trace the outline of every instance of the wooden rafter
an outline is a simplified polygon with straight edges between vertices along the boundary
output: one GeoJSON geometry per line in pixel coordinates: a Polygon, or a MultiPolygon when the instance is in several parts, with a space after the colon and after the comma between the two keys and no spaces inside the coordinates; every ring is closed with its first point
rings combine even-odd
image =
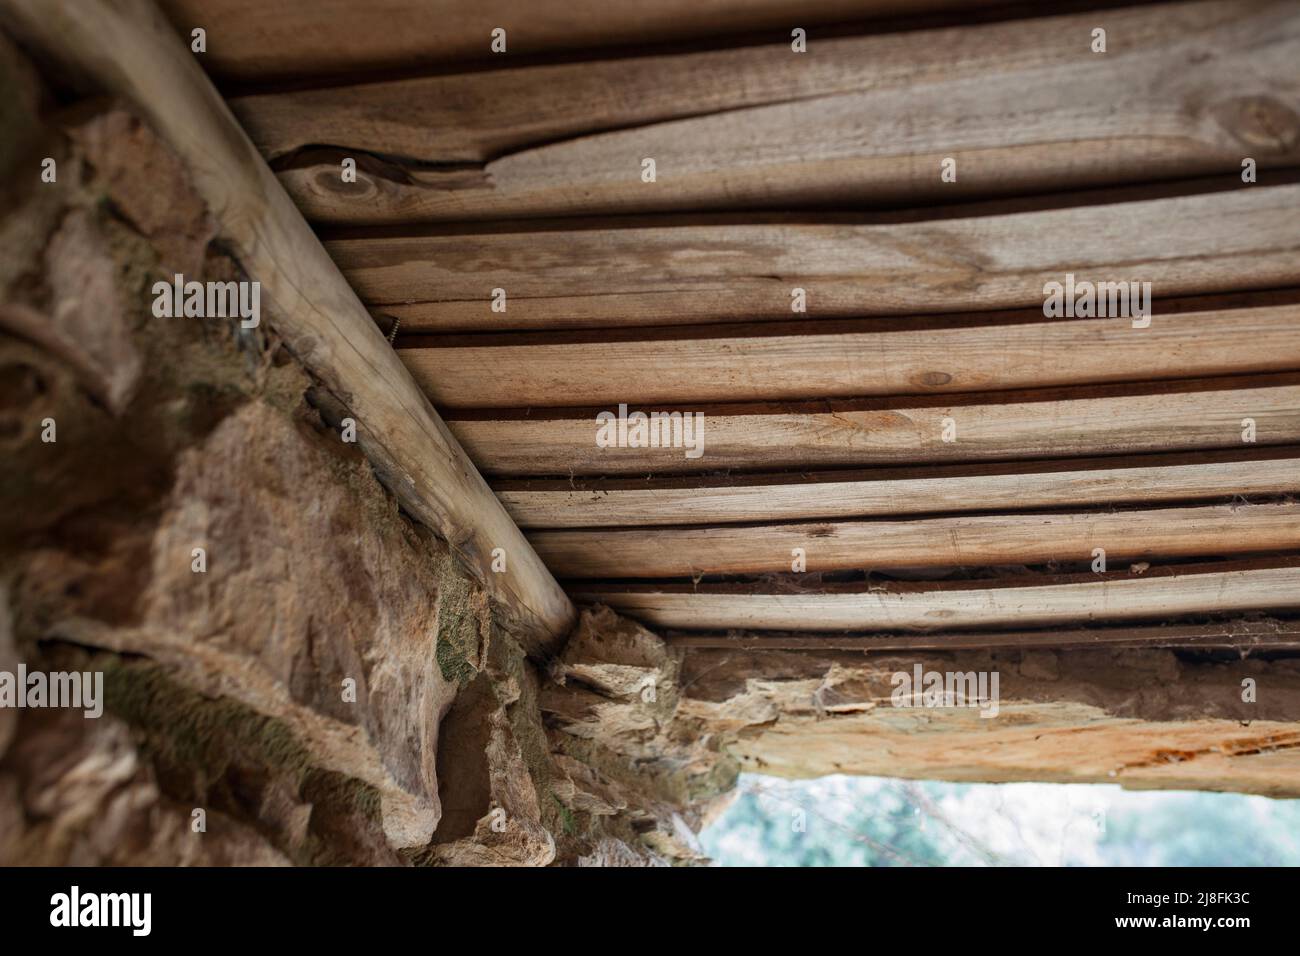
{"type": "Polygon", "coordinates": [[[6,25],[36,51],[132,103],[186,162],[197,188],[218,221],[222,236],[248,274],[261,283],[273,328],[291,350],[356,419],[358,442],[388,487],[412,515],[450,543],[469,568],[479,576],[532,651],[543,652],[567,632],[574,614],[571,604],[416,385],[194,59],[153,5],[145,0],[1,0],[6,25]],[[491,568],[494,550],[502,548],[507,570],[497,574],[491,568]]]}

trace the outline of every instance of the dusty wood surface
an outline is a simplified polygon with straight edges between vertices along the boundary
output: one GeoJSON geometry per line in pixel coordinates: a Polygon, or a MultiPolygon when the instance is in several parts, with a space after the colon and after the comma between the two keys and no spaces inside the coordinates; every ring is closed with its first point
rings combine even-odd
{"type": "Polygon", "coordinates": [[[1006,648],[1033,649],[1119,647],[1162,647],[1236,650],[1244,652],[1294,649],[1300,646],[1300,625],[1294,621],[1267,619],[1259,620],[1235,619],[1213,624],[1098,627],[1036,631],[978,632],[927,634],[882,633],[836,636],[773,632],[712,634],[667,631],[663,638],[669,646],[692,650],[766,651],[783,650],[823,652],[830,651],[849,651],[867,654],[894,654],[911,652],[1006,648]]]}
{"type": "Polygon", "coordinates": [[[684,217],[662,224],[654,220],[573,222],[550,221],[527,228],[431,229],[417,235],[336,239],[325,246],[364,301],[377,308],[393,303],[408,332],[429,327],[474,329],[648,325],[954,312],[1044,305],[1044,286],[1073,274],[1076,280],[1150,282],[1154,297],[1300,286],[1300,239],[1291,224],[1300,211],[1300,184],[1264,186],[1129,202],[941,219],[865,224],[811,215],[798,219],[684,217]],[[792,289],[806,291],[807,316],[792,314],[792,289]],[[506,291],[506,312],[492,311],[493,289],[506,291]]]}
{"type": "Polygon", "coordinates": [[[970,515],[938,518],[680,528],[566,530],[534,532],[529,539],[551,571],[561,578],[664,578],[743,573],[815,572],[860,569],[923,568],[1085,562],[1101,547],[1109,560],[1146,560],[1216,554],[1264,553],[1300,548],[1300,504],[1285,503],[1071,513],[970,515]]]}
{"type": "Polygon", "coordinates": [[[500,69],[237,98],[232,106],[266,156],[294,155],[281,166],[280,179],[310,219],[334,223],[401,223],[556,215],[895,203],[1053,190],[1215,173],[1235,175],[1245,153],[1272,167],[1300,159],[1300,86],[1286,68],[1300,56],[1300,13],[1289,3],[1209,2],[1119,10],[883,35],[814,40],[802,56],[777,32],[765,46],[512,69],[510,57],[496,57],[500,69]],[[1105,57],[1092,53],[1087,40],[1098,25],[1115,37],[1105,57]],[[356,183],[343,183],[338,164],[346,156],[361,157],[356,183]],[[656,182],[642,183],[640,160],[656,159],[656,182]],[[943,159],[957,159],[956,182],[940,179],[943,159]]]}
{"type": "Polygon", "coordinates": [[[602,603],[661,628],[835,631],[840,630],[929,630],[980,627],[1032,627],[1096,621],[1160,620],[1196,613],[1227,613],[1252,609],[1292,610],[1300,606],[1300,564],[1294,560],[1283,563],[1246,562],[1222,568],[1189,566],[1154,568],[1139,576],[1126,571],[1069,580],[1004,583],[974,581],[856,586],[852,589],[826,586],[808,593],[765,593],[759,586],[691,585],[590,586],[573,590],[575,600],[602,603]]]}
{"type": "Polygon", "coordinates": [[[401,349],[398,355],[438,407],[508,407],[603,404],[751,401],[975,391],[1281,371],[1300,367],[1300,303],[1274,307],[1154,316],[1147,319],[1044,319],[1038,322],[949,327],[916,321],[879,322],[881,329],[850,332],[819,330],[816,324],[784,334],[710,338],[707,331],[692,331],[689,337],[616,340],[590,334],[586,341],[552,342],[540,336],[515,345],[508,336],[479,346],[472,337],[416,339],[420,346],[401,349]]]}
{"type": "MultiPolygon", "coordinates": [[[[931,88],[959,81],[968,89],[1003,75],[1047,70],[1046,77],[1083,73],[1081,67],[1131,59],[1149,61],[1179,50],[1202,50],[1212,43],[1220,57],[1218,77],[1242,83],[1235,51],[1221,46],[1250,39],[1268,51],[1291,40],[1287,26],[1294,12],[1287,4],[1214,0],[1051,17],[913,31],[816,39],[812,55],[798,56],[778,35],[763,45],[517,66],[511,57],[496,57],[489,69],[234,96],[230,105],[260,150],[273,160],[307,147],[353,145],[378,155],[437,163],[484,163],[505,153],[518,154],[537,142],[550,143],[688,118],[716,119],[719,113],[781,104],[827,102],[853,94],[896,95],[922,83],[931,88]],[[1123,34],[1122,43],[1104,62],[1077,41],[1101,23],[1123,34]]],[[[1146,89],[1138,112],[1149,117],[1160,95],[1171,95],[1172,89],[1146,89]]],[[[1058,91],[1054,108],[1078,107],[1083,95],[1058,91]]],[[[754,158],[735,154],[730,143],[716,142],[720,157],[743,164],[754,158]]],[[[823,150],[830,131],[822,128],[810,145],[823,150]]],[[[763,112],[740,117],[762,130],[763,112]]],[[[1091,75],[1103,81],[1111,71],[1093,68],[1091,75]]],[[[1024,107],[996,99],[1002,109],[1024,107]]]]}
{"type": "Polygon", "coordinates": [[[502,476],[634,475],[695,473],[727,469],[753,471],[921,463],[946,463],[1243,447],[1243,419],[1254,420],[1258,444],[1300,443],[1300,386],[1287,384],[1262,387],[986,404],[905,405],[893,399],[883,407],[817,410],[813,407],[731,406],[715,411],[705,406],[704,455],[690,460],[682,447],[597,447],[595,413],[552,419],[508,413],[449,419],[449,426],[485,473],[502,476]],[[955,441],[943,441],[945,418],[953,422],[955,441]]]}
{"type": "Polygon", "coordinates": [[[994,466],[935,466],[929,469],[900,468],[863,472],[832,471],[720,478],[703,476],[653,479],[599,479],[580,482],[566,479],[506,479],[494,484],[498,497],[521,528],[582,528],[629,526],[698,525],[974,511],[989,509],[1021,509],[1300,493],[1300,448],[1285,447],[1243,452],[1198,453],[1190,456],[1139,456],[1071,461],[1010,463],[994,466]]]}

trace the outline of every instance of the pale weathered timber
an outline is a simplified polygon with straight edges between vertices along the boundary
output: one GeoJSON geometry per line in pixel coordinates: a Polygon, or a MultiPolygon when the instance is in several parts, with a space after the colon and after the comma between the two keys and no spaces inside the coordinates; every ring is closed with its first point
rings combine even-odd
{"type": "Polygon", "coordinates": [[[250,276],[261,283],[272,326],[299,359],[342,402],[356,422],[358,442],[394,494],[413,515],[445,539],[488,588],[533,651],[542,651],[568,631],[574,616],[572,606],[404,368],[193,58],[152,5],[142,0],[96,2],[2,0],[0,10],[5,25],[35,49],[134,104],[188,166],[196,188],[220,224],[221,235],[250,276]],[[504,549],[508,571],[491,571],[492,551],[504,549]]]}
{"type": "Polygon", "coordinates": [[[962,10],[996,5],[1000,0],[659,0],[650,4],[571,0],[561,3],[539,3],[534,0],[487,0],[470,4],[453,0],[278,0],[160,0],[173,23],[183,34],[200,25],[210,32],[209,67],[221,77],[251,83],[283,78],[381,69],[428,70],[459,61],[505,61],[553,51],[702,38],[770,30],[774,38],[789,38],[792,27],[937,11],[962,10]],[[491,53],[492,31],[498,27],[507,30],[506,55],[491,53]]]}
{"type": "Polygon", "coordinates": [[[1224,649],[1244,653],[1300,649],[1300,620],[1248,617],[1207,624],[1101,626],[1086,628],[1055,628],[1049,631],[1024,631],[911,634],[884,633],[845,635],[815,635],[777,632],[713,634],[671,631],[664,634],[665,644],[687,650],[716,649],[738,651],[794,650],[815,652],[846,651],[869,654],[895,654],[907,652],[1001,649],[1078,649],[1100,647],[1122,647],[1224,649]]]}
{"type": "Polygon", "coordinates": [[[1214,662],[1153,648],[1108,649],[1101,652],[1006,651],[993,654],[978,650],[885,656],[843,651],[777,651],[697,648],[685,650],[677,714],[699,715],[708,728],[737,734],[728,747],[746,770],[795,778],[840,773],[1008,782],[1033,779],[1069,783],[1097,782],[1143,789],[1218,789],[1292,797],[1299,793],[1300,739],[1291,717],[1300,698],[1289,664],[1227,658],[1214,662]],[[972,707],[896,708],[899,671],[915,673],[1000,674],[998,715],[972,707]],[[1241,694],[1264,671],[1277,696],[1241,694]]]}
{"type": "Polygon", "coordinates": [[[749,218],[695,216],[691,220],[547,222],[530,229],[427,228],[417,235],[340,238],[325,244],[363,301],[402,319],[404,330],[605,327],[940,313],[1043,306],[1048,282],[1149,282],[1155,298],[1300,285],[1300,233],[1291,225],[1300,213],[1300,184],[1292,183],[1142,200],[960,217],[865,223],[844,216],[749,218]],[[492,311],[493,289],[505,289],[506,311],[492,311]],[[795,288],[804,290],[806,313],[793,314],[795,288]]]}
{"type": "Polygon", "coordinates": [[[818,407],[814,402],[789,409],[771,405],[704,407],[703,454],[692,460],[683,447],[598,447],[596,412],[578,418],[572,411],[557,419],[511,412],[495,416],[487,412],[447,420],[450,428],[485,473],[501,476],[540,476],[685,474],[731,469],[755,472],[786,468],[824,468],[916,463],[942,463],[1107,455],[1244,447],[1244,419],[1254,421],[1256,444],[1300,443],[1300,384],[1158,393],[1110,394],[1105,397],[975,404],[903,404],[908,399],[818,407]],[[951,420],[955,441],[944,442],[945,419],[951,420]]]}
{"type": "MultiPolygon", "coordinates": [[[[1224,51],[1221,44],[1254,36],[1267,48],[1286,42],[1288,34],[1260,36],[1262,29],[1288,24],[1295,14],[1288,4],[1211,0],[1111,10],[1104,15],[1106,28],[1123,34],[1123,42],[1102,59],[1079,45],[1078,30],[1087,35],[1099,21],[1095,12],[926,30],[814,39],[812,56],[795,56],[779,35],[762,45],[516,66],[512,58],[496,58],[493,69],[241,95],[231,98],[230,106],[262,153],[272,160],[308,147],[331,145],[428,163],[486,163],[508,150],[512,155],[533,145],[692,117],[714,118],[721,112],[864,93],[891,94],[921,84],[966,83],[1048,67],[1075,73],[1083,63],[1114,65],[1129,58],[1151,61],[1176,49],[1218,43],[1219,60],[1199,80],[1222,77],[1237,50],[1224,51]]],[[[733,155],[727,142],[713,143],[729,160],[743,164],[753,157],[733,155]]],[[[1152,112],[1151,96],[1170,95],[1169,88],[1146,92],[1141,112],[1152,112]]],[[[829,135],[823,127],[807,145],[820,150],[829,135]]],[[[1079,120],[1095,121],[1095,110],[1079,108],[1079,120]]],[[[1079,90],[1068,91],[1065,102],[1080,104],[1079,90]]],[[[747,122],[760,126],[762,114],[745,114],[747,122]]]]}
{"type": "Polygon", "coordinates": [[[862,331],[819,330],[814,323],[804,332],[781,325],[782,334],[626,338],[585,336],[583,340],[552,343],[540,335],[516,345],[506,336],[485,345],[459,338],[419,337],[420,346],[398,350],[405,365],[439,408],[531,407],[775,400],[1010,389],[1294,370],[1300,367],[1300,303],[1272,307],[1156,315],[1149,318],[1047,319],[1022,324],[954,325],[880,321],[862,331]]]}
{"type": "Polygon", "coordinates": [[[504,480],[494,483],[494,491],[521,528],[581,528],[631,526],[694,525],[827,519],[986,510],[1080,506],[1300,493],[1300,447],[1263,448],[1242,458],[1240,452],[1198,453],[1194,456],[1135,456],[1077,461],[882,469],[871,472],[816,472],[732,478],[612,479],[577,482],[566,479],[504,480]]]}
{"type": "Polygon", "coordinates": [[[1281,502],[1140,510],[966,515],[905,520],[871,520],[731,526],[538,531],[528,536],[545,563],[559,578],[679,578],[705,575],[947,567],[1084,562],[1092,560],[1096,548],[1104,549],[1108,560],[1155,560],[1160,558],[1261,553],[1300,549],[1300,503],[1281,502]]]}
{"type": "Polygon", "coordinates": [[[886,35],[816,40],[807,55],[792,54],[788,39],[739,49],[496,70],[286,92],[238,99],[231,105],[267,156],[313,147],[281,166],[280,178],[309,219],[333,223],[373,224],[539,216],[890,203],[1061,189],[1214,173],[1236,176],[1247,153],[1268,167],[1300,159],[1300,82],[1291,66],[1300,56],[1300,11],[1292,4],[1214,0],[886,35]],[[1087,40],[1098,25],[1116,38],[1104,57],[1092,52],[1087,40]],[[353,184],[338,175],[342,156],[366,154],[353,184]],[[657,162],[654,184],[642,182],[641,158],[657,162]],[[958,163],[954,182],[941,178],[941,162],[950,157],[958,163]]]}
{"type": "Polygon", "coordinates": [[[678,628],[830,631],[843,630],[927,630],[981,627],[1030,627],[1089,621],[1160,620],[1178,615],[1256,610],[1285,610],[1300,607],[1300,561],[1239,563],[1233,565],[1154,568],[1139,576],[1127,571],[1043,582],[1028,580],[857,586],[855,590],[823,585],[816,591],[804,593],[766,593],[756,586],[698,585],[585,585],[570,592],[576,602],[604,604],[653,626],[678,628]]]}

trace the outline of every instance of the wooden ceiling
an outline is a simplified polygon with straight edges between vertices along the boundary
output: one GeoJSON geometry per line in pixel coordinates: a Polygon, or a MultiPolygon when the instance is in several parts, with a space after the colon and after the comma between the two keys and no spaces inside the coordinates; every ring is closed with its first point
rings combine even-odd
{"type": "Polygon", "coordinates": [[[385,333],[396,325],[399,355],[548,566],[578,601],[602,601],[657,625],[688,629],[881,632],[941,628],[1073,628],[1133,621],[1214,630],[1300,607],[1300,358],[1300,3],[1233,0],[1135,5],[1071,3],[1066,14],[977,2],[671,0],[662,4],[490,2],[477,3],[171,0],[163,5],[178,31],[208,30],[207,66],[239,119],[385,333]],[[633,410],[704,414],[704,454],[692,459],[679,448],[597,447],[597,415],[623,403],[633,410]],[[1067,278],[1152,283],[1153,319],[1044,317],[1044,287],[1067,278]],[[489,53],[493,28],[507,30],[507,53],[489,53]],[[791,51],[792,29],[807,30],[807,53],[791,51]],[[1091,50],[1095,28],[1106,29],[1106,53],[1091,50]],[[1255,160],[1258,181],[1242,182],[1244,159],[1255,160]],[[946,158],[956,159],[956,182],[940,178],[946,158]],[[345,158],[356,160],[356,182],[340,175],[345,158]]]}

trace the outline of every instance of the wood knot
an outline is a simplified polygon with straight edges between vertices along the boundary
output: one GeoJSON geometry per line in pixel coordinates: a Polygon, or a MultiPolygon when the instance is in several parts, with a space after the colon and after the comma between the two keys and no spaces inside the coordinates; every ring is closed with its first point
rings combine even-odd
{"type": "Polygon", "coordinates": [[[1221,127],[1241,143],[1251,147],[1282,153],[1291,151],[1300,141],[1300,117],[1285,104],[1274,98],[1260,95],[1233,98],[1215,105],[1212,109],[1212,114],[1221,127]]]}
{"type": "Polygon", "coordinates": [[[947,385],[953,380],[950,374],[938,371],[929,371],[920,374],[914,379],[914,384],[923,387],[941,387],[947,385]]]}

